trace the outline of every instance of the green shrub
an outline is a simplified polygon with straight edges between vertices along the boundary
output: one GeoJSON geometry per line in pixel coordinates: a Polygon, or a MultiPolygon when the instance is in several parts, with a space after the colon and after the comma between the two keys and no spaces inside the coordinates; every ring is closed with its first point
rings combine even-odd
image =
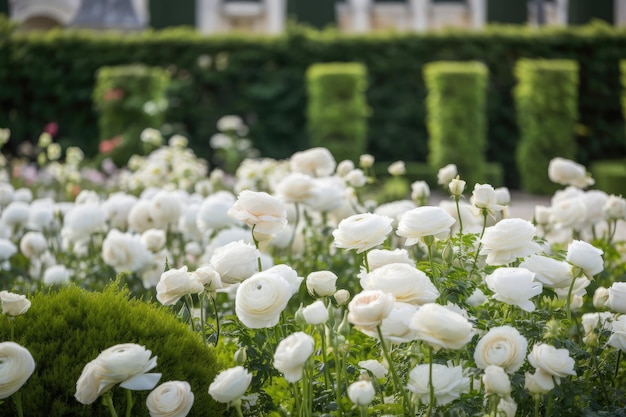
{"type": "Polygon", "coordinates": [[[591,174],[595,181],[594,188],[602,190],[609,194],[626,196],[626,159],[619,159],[617,160],[606,160],[593,162],[590,168],[591,174]]]}
{"type": "Polygon", "coordinates": [[[574,134],[577,119],[578,75],[578,64],[571,60],[540,60],[520,59],[515,68],[515,75],[518,81],[513,93],[516,101],[517,118],[521,136],[516,153],[517,162],[523,189],[531,193],[550,194],[560,187],[548,180],[548,162],[555,157],[576,159],[576,145],[574,134]]]}
{"type": "MultiPolygon", "coordinates": [[[[213,349],[206,346],[201,339],[164,307],[129,298],[128,291],[118,289],[114,282],[102,292],[92,293],[70,285],[55,292],[42,292],[29,297],[32,303],[31,308],[25,314],[14,319],[15,341],[29,350],[36,361],[36,371],[21,389],[24,416],[108,416],[109,412],[99,400],[88,406],[79,403],[74,397],[77,381],[85,365],[96,357],[102,351],[119,343],[135,343],[144,346],[157,356],[157,366],[152,372],[163,373],[159,383],[171,380],[183,380],[189,382],[196,398],[190,416],[218,416],[223,410],[222,405],[213,401],[206,391],[219,369],[213,349]]],[[[133,391],[133,416],[148,416],[145,401],[149,391],[133,391]]],[[[125,390],[115,386],[112,391],[115,408],[122,413],[126,406],[125,390]]],[[[0,317],[0,337],[4,340],[9,340],[10,329],[7,317],[0,317]]],[[[17,415],[12,401],[6,401],[0,408],[0,415],[17,415]]]]}
{"type": "Polygon", "coordinates": [[[424,66],[423,73],[428,92],[426,100],[427,110],[427,126],[429,134],[429,152],[428,161],[431,167],[435,171],[451,163],[455,164],[461,177],[469,184],[485,182],[486,114],[486,92],[488,69],[484,64],[477,62],[449,62],[441,61],[430,63],[424,66]]]}
{"type": "Polygon", "coordinates": [[[307,80],[308,102],[307,110],[310,144],[316,147],[320,146],[328,148],[338,161],[346,159],[355,160],[362,154],[366,152],[367,142],[367,121],[368,109],[365,95],[367,87],[367,70],[364,65],[357,63],[325,63],[312,65],[307,72],[307,80]]]}
{"type": "Polygon", "coordinates": [[[98,122],[100,141],[110,141],[119,138],[120,142],[110,154],[115,162],[119,165],[125,164],[131,154],[143,154],[143,147],[140,138],[140,132],[147,127],[159,128],[163,122],[167,105],[165,94],[169,79],[168,73],[163,69],[156,67],[148,67],[141,65],[130,65],[128,66],[114,66],[102,67],[97,71],[95,88],[93,94],[94,105],[99,114],[98,122]]]}

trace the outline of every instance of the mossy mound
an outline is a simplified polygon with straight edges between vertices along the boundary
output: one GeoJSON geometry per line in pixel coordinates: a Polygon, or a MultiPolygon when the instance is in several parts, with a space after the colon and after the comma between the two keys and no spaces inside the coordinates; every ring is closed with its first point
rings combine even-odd
{"type": "MultiPolygon", "coordinates": [[[[36,371],[21,389],[24,416],[110,416],[109,412],[99,400],[88,406],[79,403],[74,397],[77,381],[85,365],[96,357],[104,349],[120,343],[135,343],[144,346],[158,357],[157,366],[152,372],[162,373],[160,384],[169,380],[183,380],[189,383],[196,398],[189,416],[222,416],[224,406],[213,401],[206,390],[220,369],[214,351],[203,343],[200,337],[173,316],[169,310],[159,305],[129,298],[129,292],[125,289],[118,289],[118,280],[100,292],[89,292],[74,286],[69,286],[53,292],[39,293],[28,297],[32,303],[30,311],[14,319],[15,341],[28,349],[36,361],[36,371]]],[[[145,400],[149,391],[134,391],[132,416],[148,416],[145,400]]],[[[112,389],[114,403],[118,413],[124,413],[126,406],[125,390],[117,386],[112,389]]],[[[10,326],[6,317],[0,317],[0,337],[4,340],[9,340],[10,326]]],[[[17,415],[10,397],[0,408],[0,415],[17,415]]]]}

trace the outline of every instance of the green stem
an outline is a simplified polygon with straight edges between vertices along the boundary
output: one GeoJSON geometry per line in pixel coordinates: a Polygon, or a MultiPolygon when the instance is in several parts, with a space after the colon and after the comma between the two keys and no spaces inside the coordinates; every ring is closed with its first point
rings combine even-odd
{"type": "Polygon", "coordinates": [[[459,223],[459,235],[461,235],[462,237],[463,231],[463,227],[462,218],[460,210],[459,200],[459,196],[454,196],[456,207],[459,223]]]}
{"type": "Polygon", "coordinates": [[[368,258],[368,252],[370,251],[365,251],[363,254],[363,263],[365,267],[366,271],[366,273],[369,273],[370,271],[369,263],[368,258]]]}
{"type": "Polygon", "coordinates": [[[329,372],[327,356],[326,351],[326,334],[324,325],[319,325],[318,330],[320,334],[322,354],[323,360],[324,366],[323,364],[324,374],[324,386],[326,390],[328,389],[330,377],[330,372],[329,372]]]}
{"type": "Polygon", "coordinates": [[[18,391],[13,395],[13,399],[16,407],[18,417],[23,417],[23,411],[21,397],[21,393],[22,392],[18,391]]]}
{"type": "Polygon", "coordinates": [[[540,401],[541,397],[540,396],[535,394],[534,397],[534,417],[540,417],[540,401]]]}
{"type": "Polygon", "coordinates": [[[602,393],[606,402],[607,410],[608,411],[610,411],[610,400],[607,392],[605,380],[600,370],[600,369],[597,356],[592,352],[591,356],[593,363],[595,369],[598,376],[599,381],[600,379],[601,391],[602,393]]]}
{"type": "Polygon", "coordinates": [[[572,281],[569,287],[566,303],[566,311],[568,320],[571,320],[571,299],[573,288],[577,277],[573,277],[572,281]]]}
{"type": "Polygon", "coordinates": [[[619,349],[617,355],[616,364],[613,379],[613,384],[615,387],[615,380],[618,374],[619,369],[620,365],[621,357],[621,349],[619,349]]]}
{"type": "Polygon", "coordinates": [[[469,275],[470,279],[472,277],[473,273],[476,268],[477,260],[480,253],[481,247],[482,249],[482,244],[481,240],[484,235],[486,228],[488,212],[487,209],[482,209],[483,220],[483,224],[481,234],[480,234],[478,247],[477,247],[473,262],[472,270],[469,275]]]}
{"type": "Polygon", "coordinates": [[[297,383],[293,383],[291,384],[292,390],[292,394],[294,398],[294,404],[293,408],[294,412],[293,415],[300,416],[301,407],[300,398],[301,400],[300,394],[297,383]]]}
{"type": "Polygon", "coordinates": [[[383,354],[389,366],[389,369],[392,375],[392,379],[395,391],[400,393],[402,398],[402,405],[405,415],[408,415],[408,404],[406,391],[401,383],[399,378],[396,372],[391,356],[385,343],[384,339],[380,325],[377,325],[377,330],[380,342],[383,352],[383,354]]]}
{"type": "Polygon", "coordinates": [[[238,399],[234,401],[233,400],[232,404],[236,410],[237,414],[238,417],[244,417],[243,414],[241,404],[241,399],[238,399]]]}
{"type": "Polygon", "coordinates": [[[290,264],[292,263],[292,259],[293,251],[292,249],[295,238],[297,231],[297,227],[299,222],[300,216],[299,204],[296,202],[294,203],[295,211],[295,217],[293,226],[293,230],[287,248],[289,265],[290,264]]]}
{"type": "Polygon", "coordinates": [[[432,371],[433,373],[433,350],[431,346],[428,347],[429,351],[429,400],[428,409],[426,415],[427,417],[431,416],[435,406],[435,395],[432,371]]]}
{"type": "Polygon", "coordinates": [[[113,404],[112,395],[111,391],[109,391],[103,395],[103,401],[109,410],[111,417],[118,417],[118,415],[115,409],[113,404]]]}
{"type": "Polygon", "coordinates": [[[360,411],[361,417],[367,417],[368,411],[368,406],[366,405],[361,405],[360,407],[360,411]]]}
{"type": "Polygon", "coordinates": [[[210,296],[214,311],[216,324],[216,333],[215,346],[217,346],[219,341],[221,329],[220,331],[220,321],[218,312],[218,308],[214,297],[210,296]]]}
{"type": "Polygon", "coordinates": [[[10,324],[10,339],[11,341],[15,340],[14,334],[14,330],[13,317],[11,317],[7,316],[8,319],[10,324]]]}
{"type": "Polygon", "coordinates": [[[193,304],[193,300],[191,296],[191,294],[186,294],[183,298],[185,306],[186,306],[189,316],[189,321],[190,327],[192,332],[196,331],[195,330],[193,319],[193,310],[192,312],[193,304]]]}
{"type": "Polygon", "coordinates": [[[127,389],[126,392],[127,402],[126,413],[126,417],[131,417],[131,411],[134,404],[133,398],[132,395],[132,391],[127,389]]]}

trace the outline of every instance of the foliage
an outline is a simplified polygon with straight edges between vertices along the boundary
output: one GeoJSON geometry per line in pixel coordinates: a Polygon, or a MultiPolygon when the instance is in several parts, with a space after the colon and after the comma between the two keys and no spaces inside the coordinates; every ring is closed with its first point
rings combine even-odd
{"type": "MultiPolygon", "coordinates": [[[[26,314],[13,319],[16,342],[27,348],[36,360],[36,371],[21,390],[25,415],[40,415],[43,409],[48,416],[105,416],[110,414],[99,400],[87,407],[74,399],[76,383],[85,365],[96,357],[103,350],[120,343],[136,343],[144,346],[159,358],[154,372],[162,373],[161,382],[172,380],[181,380],[189,382],[195,395],[195,401],[190,416],[215,416],[223,411],[223,407],[208,396],[205,391],[219,369],[213,349],[206,346],[196,334],[192,333],[165,308],[129,297],[128,290],[118,288],[119,282],[113,282],[101,292],[89,292],[72,285],[56,290],[43,290],[28,297],[33,304],[26,314]]],[[[146,416],[145,399],[148,392],[136,390],[133,394],[135,404],[132,414],[146,416]]],[[[125,410],[126,398],[123,389],[113,388],[114,404],[120,410],[125,410]]],[[[9,340],[10,322],[5,316],[0,321],[0,332],[3,340],[9,340]]],[[[11,400],[2,405],[3,415],[17,415],[11,400]]]]}
{"type": "Polygon", "coordinates": [[[545,180],[549,161],[557,156],[572,159],[576,157],[576,144],[574,138],[574,130],[578,115],[576,106],[578,97],[578,64],[571,60],[542,60],[520,59],[515,68],[515,73],[518,83],[514,91],[517,108],[517,117],[521,135],[516,155],[523,189],[529,192],[547,194],[555,191],[557,187],[545,180]]]}
{"type": "Polygon", "coordinates": [[[364,65],[357,63],[327,63],[312,65],[307,71],[307,81],[308,101],[307,112],[308,128],[311,146],[319,146],[328,148],[338,160],[354,158],[366,152],[367,142],[367,121],[368,109],[366,100],[367,78],[367,70],[364,65]]]}
{"type": "Polygon", "coordinates": [[[590,169],[596,182],[596,187],[612,194],[619,195],[626,195],[626,160],[622,159],[618,159],[614,160],[607,160],[597,161],[592,164],[590,169]]]}
{"type": "Polygon", "coordinates": [[[448,164],[456,164],[460,174],[471,183],[484,183],[486,132],[486,93],[488,74],[487,66],[479,62],[439,62],[430,63],[424,66],[424,78],[428,93],[426,100],[427,108],[427,126],[429,134],[429,164],[434,171],[448,164]]]}

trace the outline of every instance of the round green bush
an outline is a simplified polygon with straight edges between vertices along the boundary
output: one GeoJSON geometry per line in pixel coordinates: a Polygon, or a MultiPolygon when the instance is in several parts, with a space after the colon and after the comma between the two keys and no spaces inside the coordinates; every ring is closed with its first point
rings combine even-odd
{"type": "MultiPolygon", "coordinates": [[[[157,356],[157,366],[151,372],[163,373],[158,384],[171,380],[188,381],[194,393],[195,400],[189,416],[221,416],[225,406],[214,401],[208,394],[208,388],[219,370],[219,365],[213,350],[202,342],[201,338],[180,321],[166,307],[130,298],[128,290],[119,288],[119,280],[107,286],[102,292],[89,292],[74,286],[65,287],[57,291],[41,292],[28,297],[32,303],[31,307],[25,314],[14,319],[15,341],[29,350],[36,361],[36,371],[20,390],[25,416],[110,416],[109,412],[100,399],[89,405],[83,405],[74,398],[76,383],[85,365],[92,360],[102,351],[114,345],[124,343],[134,343],[144,346],[157,356]]],[[[150,391],[133,391],[133,416],[148,416],[145,400],[150,391]]],[[[126,390],[117,386],[112,389],[114,406],[120,415],[124,415],[126,407],[126,390]]],[[[10,325],[7,317],[0,317],[0,337],[5,341],[10,339],[10,325]]],[[[0,415],[17,415],[13,400],[9,397],[0,407],[0,415]]]]}

